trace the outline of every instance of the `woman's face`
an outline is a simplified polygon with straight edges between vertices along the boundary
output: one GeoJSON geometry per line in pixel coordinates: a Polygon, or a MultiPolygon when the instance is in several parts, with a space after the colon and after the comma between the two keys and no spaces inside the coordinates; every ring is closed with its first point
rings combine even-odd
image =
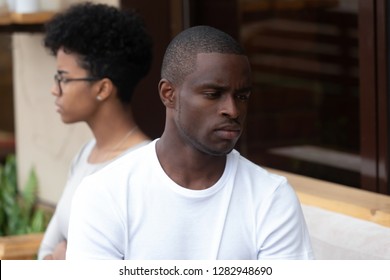
{"type": "Polygon", "coordinates": [[[91,78],[85,69],[81,68],[77,62],[78,57],[77,54],[71,53],[67,53],[61,48],[57,53],[56,59],[57,65],[57,74],[56,72],[57,79],[51,91],[56,98],[55,100],[56,110],[61,116],[63,123],[73,123],[82,121],[86,121],[93,116],[97,109],[96,91],[98,90],[97,83],[96,81],[79,80],[71,80],[74,79],[78,79],[91,78]]]}

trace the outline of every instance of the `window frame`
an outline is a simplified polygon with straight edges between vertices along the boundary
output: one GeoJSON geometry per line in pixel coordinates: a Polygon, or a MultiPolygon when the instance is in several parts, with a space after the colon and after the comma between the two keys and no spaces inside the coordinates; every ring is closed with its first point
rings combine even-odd
{"type": "Polygon", "coordinates": [[[362,160],[361,171],[361,181],[362,189],[385,194],[390,194],[389,179],[389,100],[388,96],[389,94],[388,79],[389,81],[387,47],[389,38],[388,29],[388,22],[386,18],[389,8],[385,0],[359,0],[359,41],[360,81],[361,101],[360,106],[361,124],[361,156],[362,160]]]}

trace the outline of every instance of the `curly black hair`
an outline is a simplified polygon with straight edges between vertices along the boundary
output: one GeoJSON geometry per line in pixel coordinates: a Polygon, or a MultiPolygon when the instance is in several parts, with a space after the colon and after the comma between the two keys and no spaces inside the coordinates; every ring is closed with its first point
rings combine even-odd
{"type": "Polygon", "coordinates": [[[122,103],[130,103],[135,88],[139,81],[148,73],[152,60],[152,40],[145,28],[142,18],[134,11],[124,11],[112,6],[86,2],[72,6],[64,12],[58,14],[45,25],[44,45],[55,56],[61,47],[66,53],[74,53],[78,55],[80,66],[88,71],[91,76],[97,78],[109,78],[117,88],[118,96],[122,103]]]}

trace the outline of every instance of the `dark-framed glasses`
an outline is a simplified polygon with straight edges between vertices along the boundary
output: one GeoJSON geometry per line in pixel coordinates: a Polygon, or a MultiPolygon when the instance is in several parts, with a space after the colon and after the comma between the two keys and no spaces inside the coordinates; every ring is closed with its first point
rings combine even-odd
{"type": "Polygon", "coordinates": [[[88,81],[90,82],[100,80],[99,78],[92,77],[74,78],[67,78],[57,73],[57,74],[54,75],[54,81],[55,81],[57,86],[58,86],[60,97],[63,93],[63,89],[62,91],[61,83],[65,84],[70,82],[77,81],[88,81]]]}

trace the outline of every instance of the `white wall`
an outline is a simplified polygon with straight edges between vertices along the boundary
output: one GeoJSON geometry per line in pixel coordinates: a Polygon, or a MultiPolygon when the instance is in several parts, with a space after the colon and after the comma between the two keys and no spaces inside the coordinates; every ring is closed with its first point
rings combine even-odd
{"type": "MultiPolygon", "coordinates": [[[[67,177],[70,162],[85,141],[91,137],[91,133],[85,124],[77,124],[67,125],[63,124],[54,107],[54,97],[49,93],[53,83],[53,76],[56,70],[54,57],[50,56],[42,44],[43,34],[14,33],[13,38],[13,63],[16,140],[16,150],[18,165],[19,182],[23,186],[27,179],[30,170],[34,167],[37,173],[39,182],[39,196],[43,201],[55,204],[60,197],[67,177]]],[[[91,1],[118,6],[120,0],[111,0],[99,1],[91,1]]],[[[70,4],[84,1],[64,1],[64,7],[70,4]]]]}

